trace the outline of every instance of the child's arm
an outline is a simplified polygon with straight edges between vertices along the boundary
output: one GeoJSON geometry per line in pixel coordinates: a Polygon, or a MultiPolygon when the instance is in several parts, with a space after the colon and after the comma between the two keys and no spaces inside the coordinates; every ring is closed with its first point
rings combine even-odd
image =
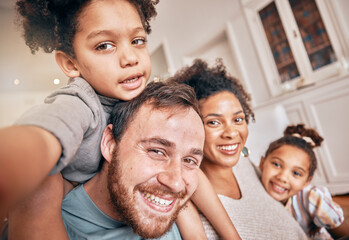
{"type": "Polygon", "coordinates": [[[206,217],[215,229],[222,239],[241,239],[222,204],[219,199],[211,184],[205,174],[200,170],[199,173],[199,184],[197,189],[191,198],[194,203],[206,217]]]}
{"type": "Polygon", "coordinates": [[[0,217],[6,216],[8,209],[13,205],[17,203],[34,190],[43,180],[47,176],[58,160],[62,151],[60,143],[54,135],[47,131],[41,128],[32,126],[14,126],[11,127],[0,129],[0,217]]]}
{"type": "Polygon", "coordinates": [[[176,223],[180,231],[181,235],[184,240],[193,240],[197,239],[199,240],[203,240],[207,239],[204,228],[197,210],[191,201],[188,201],[187,206],[182,210],[177,218],[176,223]]]}
{"type": "Polygon", "coordinates": [[[333,238],[338,239],[338,238],[342,239],[342,237],[349,237],[349,226],[344,220],[343,222],[339,227],[331,229],[326,229],[329,231],[333,238]]]}
{"type": "Polygon", "coordinates": [[[35,240],[46,239],[69,240],[63,221],[61,211],[63,197],[64,193],[63,188],[63,180],[60,173],[55,175],[47,177],[39,187],[28,197],[24,199],[21,203],[17,204],[9,214],[9,224],[8,235],[9,239],[19,240],[22,239],[30,240],[31,239],[35,240]]]}

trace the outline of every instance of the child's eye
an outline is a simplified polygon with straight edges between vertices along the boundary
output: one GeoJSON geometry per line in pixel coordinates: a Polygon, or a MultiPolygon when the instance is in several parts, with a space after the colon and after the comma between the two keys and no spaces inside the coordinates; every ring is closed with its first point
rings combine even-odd
{"type": "Polygon", "coordinates": [[[280,164],[276,162],[272,162],[272,166],[273,164],[274,166],[279,168],[280,166],[280,164]]]}
{"type": "Polygon", "coordinates": [[[107,50],[113,47],[114,46],[110,43],[100,43],[102,44],[98,44],[96,48],[96,50],[102,51],[103,50],[107,50]]]}
{"type": "Polygon", "coordinates": [[[136,38],[138,39],[134,39],[132,42],[133,45],[142,45],[146,43],[146,39],[144,38],[136,38]]]}
{"type": "Polygon", "coordinates": [[[301,176],[303,175],[299,172],[295,171],[292,173],[296,176],[301,176]]]}

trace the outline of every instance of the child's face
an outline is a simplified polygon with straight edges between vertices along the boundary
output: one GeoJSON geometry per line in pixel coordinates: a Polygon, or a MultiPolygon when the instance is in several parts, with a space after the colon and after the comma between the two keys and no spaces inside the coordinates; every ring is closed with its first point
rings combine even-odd
{"type": "Polygon", "coordinates": [[[146,33],[144,29],[139,15],[135,7],[125,0],[100,0],[96,1],[92,0],[90,4],[80,13],[79,26],[75,36],[73,45],[76,56],[74,60],[75,66],[79,71],[81,77],[88,81],[91,85],[98,93],[108,97],[124,100],[129,100],[133,98],[143,91],[146,83],[150,76],[151,68],[149,55],[146,42],[146,33]]]}
{"type": "Polygon", "coordinates": [[[308,178],[309,174],[310,160],[306,152],[296,147],[288,145],[284,145],[275,150],[265,158],[261,158],[260,168],[262,172],[262,176],[261,181],[269,195],[270,195],[276,200],[285,203],[292,196],[309,184],[311,180],[308,178]]]}

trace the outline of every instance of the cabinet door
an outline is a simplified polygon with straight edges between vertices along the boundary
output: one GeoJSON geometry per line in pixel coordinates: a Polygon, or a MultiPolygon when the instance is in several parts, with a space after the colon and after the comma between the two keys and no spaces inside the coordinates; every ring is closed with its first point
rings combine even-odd
{"type": "Polygon", "coordinates": [[[244,7],[249,23],[261,62],[265,71],[267,80],[271,91],[274,96],[286,91],[295,89],[303,86],[329,77],[338,74],[341,65],[339,61],[341,50],[339,42],[336,37],[336,33],[332,28],[330,15],[323,1],[309,0],[265,0],[261,1],[252,1],[244,7]]]}

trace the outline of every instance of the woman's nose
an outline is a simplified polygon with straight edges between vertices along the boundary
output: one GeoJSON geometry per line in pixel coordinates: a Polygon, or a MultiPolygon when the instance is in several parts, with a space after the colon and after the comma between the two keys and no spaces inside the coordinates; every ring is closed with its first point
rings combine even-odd
{"type": "Polygon", "coordinates": [[[231,125],[227,125],[224,130],[222,136],[225,138],[230,138],[232,139],[236,137],[237,135],[238,137],[238,132],[235,126],[231,125]]]}

